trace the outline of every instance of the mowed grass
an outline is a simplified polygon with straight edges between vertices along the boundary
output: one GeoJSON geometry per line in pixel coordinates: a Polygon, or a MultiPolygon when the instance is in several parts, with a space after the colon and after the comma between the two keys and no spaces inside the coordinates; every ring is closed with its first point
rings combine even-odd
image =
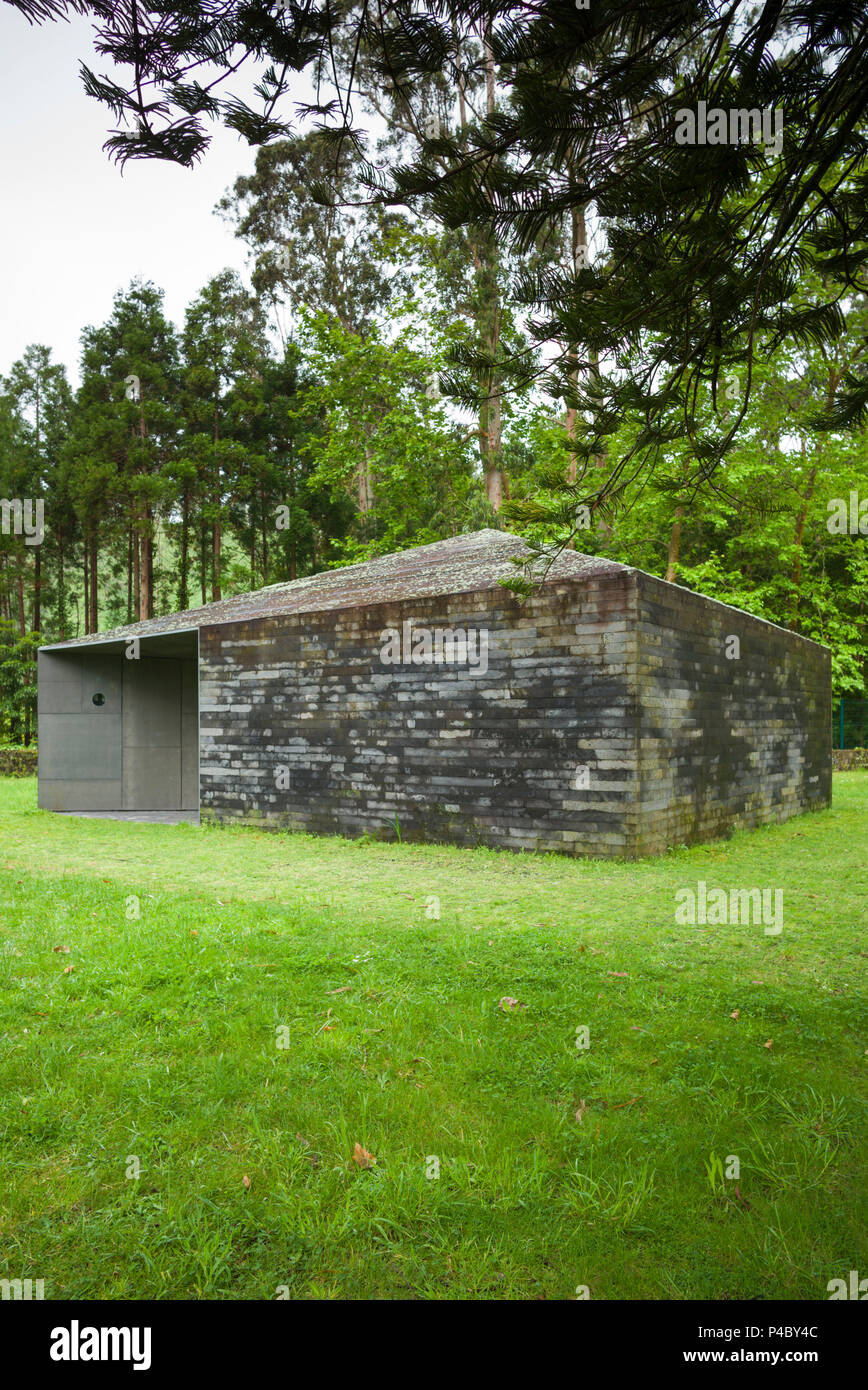
{"type": "Polygon", "coordinates": [[[0,1278],[44,1278],[46,1298],[574,1298],[583,1285],[594,1299],[827,1298],[827,1281],[867,1269],[864,1169],[868,1032],[863,993],[868,885],[868,774],[837,775],[833,809],[715,843],[632,864],[205,828],[153,826],[57,817],[36,811],[34,781],[0,783],[0,1278]],[[776,937],[758,925],[676,926],[675,892],[702,879],[711,887],[783,888],[784,928],[776,937]],[[377,1160],[366,1168],[353,1159],[356,1144],[377,1160]],[[579,1027],[589,1028],[590,1048],[576,1048],[579,1027]]]}

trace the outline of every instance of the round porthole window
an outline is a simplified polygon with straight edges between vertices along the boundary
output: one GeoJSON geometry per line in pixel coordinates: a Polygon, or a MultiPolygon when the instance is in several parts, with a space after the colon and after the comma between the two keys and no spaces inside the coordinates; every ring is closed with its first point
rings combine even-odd
{"type": "Polygon", "coordinates": [[[100,693],[95,693],[92,698],[93,704],[97,706],[101,706],[105,704],[105,698],[104,694],[100,693]]]}

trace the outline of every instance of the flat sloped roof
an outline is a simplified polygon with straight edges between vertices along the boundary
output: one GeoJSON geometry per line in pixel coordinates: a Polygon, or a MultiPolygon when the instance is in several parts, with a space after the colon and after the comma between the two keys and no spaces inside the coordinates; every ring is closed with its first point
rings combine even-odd
{"type": "MultiPolygon", "coordinates": [[[[486,529],[333,570],[270,586],[174,614],[50,645],[45,650],[137,637],[146,637],[202,627],[280,615],[348,608],[491,589],[518,572],[510,559],[525,553],[526,547],[518,536],[491,529],[486,529]]],[[[628,571],[629,567],[614,561],[567,550],[550,566],[544,582],[581,581],[602,575],[628,571]]]]}

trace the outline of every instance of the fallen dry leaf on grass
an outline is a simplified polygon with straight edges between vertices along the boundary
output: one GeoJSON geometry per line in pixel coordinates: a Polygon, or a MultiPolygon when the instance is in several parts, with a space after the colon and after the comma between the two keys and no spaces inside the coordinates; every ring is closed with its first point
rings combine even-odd
{"type": "Polygon", "coordinates": [[[245,1174],[242,1179],[245,1189],[249,1189],[251,1184],[249,1176],[245,1174]]]}
{"type": "Polygon", "coordinates": [[[584,1099],[581,1098],[579,1108],[575,1113],[575,1118],[579,1123],[583,1123],[583,1117],[587,1107],[584,1099]]]}
{"type": "Polygon", "coordinates": [[[740,1010],[736,1009],[730,1013],[730,1017],[738,1022],[739,1016],[739,1011],[740,1010]]]}
{"type": "Polygon", "coordinates": [[[508,996],[503,996],[499,1002],[499,1006],[505,1013],[513,1010],[517,1007],[525,1009],[526,1005],[522,1004],[515,998],[508,996]]]}
{"type": "Polygon", "coordinates": [[[373,1167],[377,1161],[374,1155],[361,1146],[357,1141],[354,1146],[353,1160],[359,1167],[367,1169],[373,1167]]]}
{"type": "Polygon", "coordinates": [[[62,973],[66,975],[73,972],[75,967],[70,965],[65,967],[62,973]]]}
{"type": "Polygon", "coordinates": [[[773,1040],[770,1039],[763,1044],[764,1048],[770,1051],[773,1045],[773,1040]]]}
{"type": "Polygon", "coordinates": [[[59,953],[70,954],[70,949],[68,946],[60,945],[54,947],[53,950],[55,953],[59,953]]]}
{"type": "Polygon", "coordinates": [[[338,995],[351,990],[352,986],[351,985],[347,985],[337,989],[327,992],[327,996],[338,995]]]}

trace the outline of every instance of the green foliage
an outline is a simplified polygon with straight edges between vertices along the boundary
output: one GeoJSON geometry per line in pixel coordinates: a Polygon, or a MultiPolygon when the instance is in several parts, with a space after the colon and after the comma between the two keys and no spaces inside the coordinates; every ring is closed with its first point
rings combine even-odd
{"type": "Polygon", "coordinates": [[[364,337],[393,298],[408,288],[409,282],[389,253],[404,224],[399,215],[360,205],[362,191],[352,145],[339,150],[318,130],[306,136],[267,145],[258,151],[253,174],[237,179],[232,191],[220,201],[219,210],[256,257],[251,279],[260,304],[286,305],[294,317],[303,309],[331,314],[347,331],[364,337]],[[334,200],[328,206],[316,197],[316,185],[328,180],[334,200]]]}
{"type": "Polygon", "coordinates": [[[303,398],[303,411],[322,416],[323,429],[310,437],[304,451],[313,468],[312,482],[328,485],[336,497],[353,491],[357,504],[354,527],[335,550],[339,559],[355,561],[434,541],[467,529],[467,508],[479,485],[474,477],[466,436],[449,422],[442,403],[429,397],[428,385],[438,364],[437,354],[413,344],[414,327],[418,328],[419,306],[411,301],[393,323],[393,338],[387,342],[373,329],[364,341],[324,314],[305,317],[303,343],[313,379],[303,398]]]}
{"type": "MultiPolygon", "coordinates": [[[[600,503],[595,470],[579,471],[575,484],[566,483],[570,452],[561,422],[549,413],[529,420],[527,438],[533,440],[533,463],[518,479],[505,513],[521,532],[541,546],[573,542],[581,551],[600,553],[674,581],[798,632],[831,648],[833,689],[855,693],[868,689],[868,551],[864,532],[835,534],[829,525],[835,498],[849,504],[851,491],[868,500],[868,430],[826,430],[817,419],[848,365],[863,358],[868,311],[863,296],[853,296],[837,342],[800,349],[787,339],[755,371],[750,401],[743,403],[743,382],[736,372],[723,382],[716,407],[709,390],[697,400],[697,418],[743,414],[729,454],[711,478],[697,481],[694,453],[675,420],[652,468],[624,473],[617,500],[600,503]],[[589,507],[585,526],[576,525],[581,505],[589,507]]],[[[611,458],[623,460],[635,453],[637,425],[628,418],[609,441],[611,458]]],[[[804,303],[823,300],[823,283],[806,274],[798,287],[804,303]]]]}
{"type": "Polygon", "coordinates": [[[0,741],[29,746],[36,722],[36,655],[41,639],[38,632],[21,636],[13,623],[7,620],[0,620],[0,741]]]}
{"type": "Polygon", "coordinates": [[[0,777],[24,777],[31,778],[37,775],[38,761],[37,749],[32,746],[19,746],[3,744],[0,747],[0,777]]]}

